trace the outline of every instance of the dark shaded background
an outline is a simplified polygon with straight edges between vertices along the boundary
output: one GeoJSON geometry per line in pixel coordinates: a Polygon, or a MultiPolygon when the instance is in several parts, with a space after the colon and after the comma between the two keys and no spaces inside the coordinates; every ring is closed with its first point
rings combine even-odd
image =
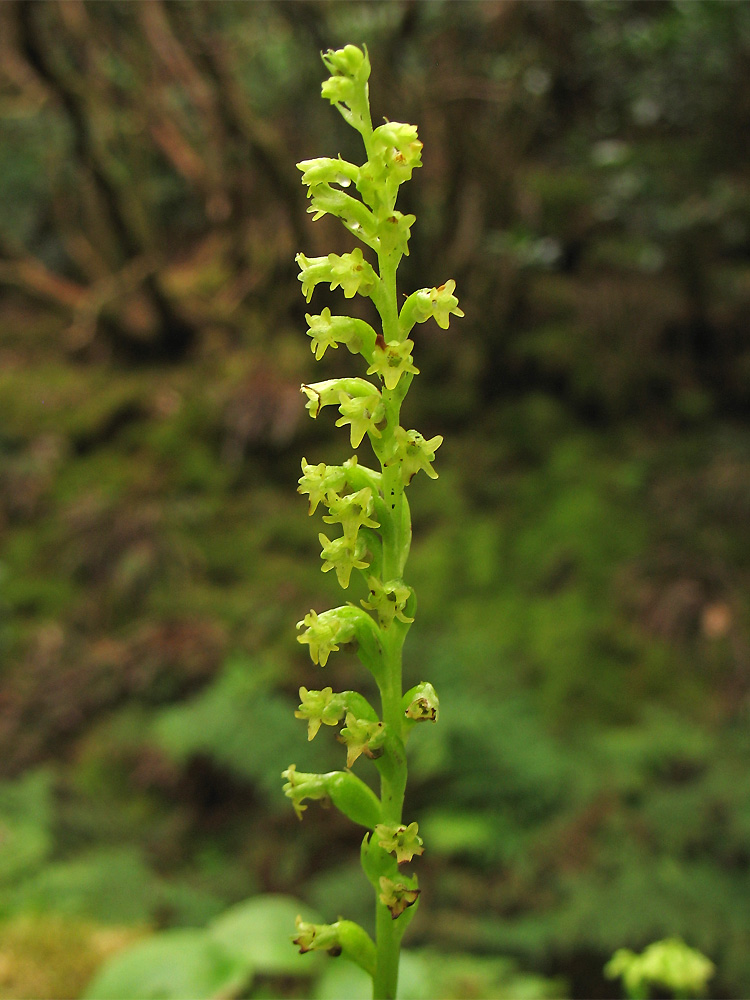
{"type": "MultiPolygon", "coordinates": [[[[750,770],[748,612],[750,456],[750,5],[731,2],[208,2],[7,2],[0,6],[0,876],[0,996],[76,996],[103,953],[127,940],[130,927],[196,926],[253,893],[293,893],[324,913],[369,921],[370,889],[357,873],[359,834],[337,815],[310,808],[301,826],[280,793],[283,767],[342,766],[329,731],[309,746],[293,713],[298,685],[360,686],[356,660],[332,657],[322,682],[295,638],[294,621],[339,601],[334,582],[318,573],[317,530],[295,490],[300,462],[346,459],[349,445],[326,421],[305,422],[298,383],[352,369],[349,355],[316,367],[309,350],[293,255],[348,250],[352,239],[331,219],[311,224],[295,161],[320,154],[362,160],[350,130],[320,96],[320,49],[365,41],[371,53],[373,115],[418,124],[425,159],[399,204],[418,218],[399,280],[404,291],[454,278],[466,317],[446,331],[420,326],[408,425],[445,436],[437,481],[412,484],[415,542],[410,574],[421,604],[406,654],[410,680],[434,680],[443,704],[440,728],[415,736],[409,806],[429,847],[419,865],[424,895],[409,946],[515,958],[520,969],[565,979],[571,997],[612,995],[600,969],[613,950],[679,933],[718,964],[712,996],[742,997],[750,990],[750,770]],[[48,932],[53,915],[63,913],[73,946],[48,932]]],[[[318,290],[315,308],[342,301],[318,290]]]]}

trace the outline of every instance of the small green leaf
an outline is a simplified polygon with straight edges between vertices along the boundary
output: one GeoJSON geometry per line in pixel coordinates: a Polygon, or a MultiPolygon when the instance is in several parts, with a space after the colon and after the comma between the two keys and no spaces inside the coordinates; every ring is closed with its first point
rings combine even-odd
{"type": "Polygon", "coordinates": [[[214,920],[208,927],[209,937],[229,952],[240,957],[260,974],[301,976],[310,975],[312,968],[310,961],[296,951],[291,939],[294,931],[297,916],[302,915],[304,919],[313,922],[321,919],[313,910],[291,897],[270,894],[256,897],[236,905],[214,920]]]}
{"type": "Polygon", "coordinates": [[[253,968],[249,962],[228,951],[204,931],[179,929],[166,931],[138,943],[110,959],[99,972],[84,993],[84,1000],[183,1000],[188,997],[198,1000],[209,1000],[221,994],[227,996],[250,982],[253,975],[253,968]]]}

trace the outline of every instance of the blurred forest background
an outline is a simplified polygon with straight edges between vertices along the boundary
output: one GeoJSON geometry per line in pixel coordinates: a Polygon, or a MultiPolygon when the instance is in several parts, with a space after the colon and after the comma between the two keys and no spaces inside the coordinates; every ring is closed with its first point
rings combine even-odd
{"type": "MultiPolygon", "coordinates": [[[[306,612],[339,603],[335,582],[319,574],[318,521],[295,491],[300,459],[343,461],[351,452],[331,421],[306,421],[298,383],[352,369],[349,355],[314,365],[293,255],[349,250],[353,242],[335,221],[310,222],[296,161],[321,154],[363,159],[351,132],[319,94],[322,49],[366,42],[371,55],[373,116],[418,124],[425,158],[399,205],[418,217],[400,279],[402,292],[455,278],[466,317],[443,332],[430,322],[415,335],[419,378],[409,398],[408,426],[445,435],[437,483],[414,481],[411,575],[421,606],[407,646],[407,679],[433,681],[442,699],[439,727],[414,736],[408,810],[428,844],[418,867],[425,901],[408,934],[408,948],[458,955],[448,996],[612,996],[601,967],[614,950],[678,933],[717,963],[712,996],[743,997],[750,991],[750,254],[750,4],[587,0],[268,2],[7,0],[0,11],[0,998],[78,996],[104,956],[156,928],[201,927],[241,900],[267,894],[294,895],[329,920],[342,914],[370,925],[370,888],[358,872],[359,833],[343,818],[311,808],[301,825],[280,792],[283,767],[341,767],[341,748],[321,737],[311,746],[294,714],[298,686],[358,687],[362,670],[342,653],[317,674],[293,628],[306,612]]],[[[314,983],[257,979],[252,996],[306,995],[314,983]]],[[[341,303],[318,290],[314,307],[341,303]]]]}

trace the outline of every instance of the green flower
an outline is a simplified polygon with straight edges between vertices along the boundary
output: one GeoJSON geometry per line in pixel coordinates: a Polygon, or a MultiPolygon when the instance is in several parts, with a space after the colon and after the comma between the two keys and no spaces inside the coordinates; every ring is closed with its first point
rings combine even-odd
{"type": "Polygon", "coordinates": [[[326,951],[333,957],[340,955],[342,950],[335,925],[318,925],[303,921],[298,915],[295,922],[297,930],[297,935],[291,939],[299,949],[301,955],[315,950],[326,951]]]}
{"type": "Polygon", "coordinates": [[[305,626],[305,632],[297,638],[298,642],[309,645],[310,655],[313,661],[324,667],[331,652],[339,650],[340,645],[351,641],[355,636],[355,622],[340,614],[347,609],[337,608],[325,612],[319,615],[312,609],[303,620],[297,623],[297,630],[305,626]]]}
{"type": "Polygon", "coordinates": [[[373,509],[372,492],[368,486],[354,493],[341,497],[332,497],[328,505],[330,513],[323,517],[323,521],[330,524],[341,524],[344,532],[344,537],[354,542],[361,527],[377,528],[380,524],[371,517],[373,509]]]}
{"type": "Polygon", "coordinates": [[[341,466],[327,466],[324,462],[312,467],[303,456],[301,467],[304,475],[299,479],[298,493],[309,495],[309,512],[311,516],[321,501],[326,501],[329,496],[338,492],[345,486],[347,469],[341,466]]]}
{"type": "Polygon", "coordinates": [[[401,427],[397,427],[394,436],[396,446],[393,455],[386,464],[402,463],[404,481],[408,483],[419,470],[423,470],[430,478],[435,479],[439,476],[430,465],[434,461],[436,449],[442,444],[443,439],[441,435],[437,435],[428,440],[415,430],[406,430],[401,427]]]}
{"type": "Polygon", "coordinates": [[[458,306],[458,300],[454,293],[456,285],[454,280],[450,279],[437,288],[421,289],[411,294],[402,307],[400,315],[400,327],[406,335],[416,323],[422,323],[433,317],[441,329],[449,329],[449,316],[454,315],[462,318],[465,314],[458,306]]]}
{"type": "Polygon", "coordinates": [[[420,890],[411,886],[406,882],[396,882],[382,875],[379,881],[381,890],[379,897],[380,901],[391,911],[392,920],[397,918],[409,907],[416,903],[420,894],[420,890]]]}
{"type": "Polygon", "coordinates": [[[347,767],[351,768],[360,755],[364,754],[372,760],[382,756],[386,732],[384,724],[380,721],[371,721],[356,718],[352,712],[346,712],[346,726],[340,731],[340,738],[347,748],[347,767]]]}
{"type": "Polygon", "coordinates": [[[377,437],[382,437],[377,425],[384,417],[384,411],[381,394],[372,386],[373,392],[368,396],[351,396],[341,392],[339,410],[342,415],[336,422],[335,426],[339,427],[350,424],[350,440],[353,448],[358,447],[367,432],[377,437]]]}
{"type": "Polygon", "coordinates": [[[322,548],[321,557],[323,561],[322,572],[326,572],[335,569],[340,586],[344,589],[348,589],[352,569],[365,569],[370,564],[362,558],[366,555],[366,545],[362,538],[351,539],[344,536],[331,541],[321,532],[318,537],[322,548]]]}
{"type": "Polygon", "coordinates": [[[290,799],[299,819],[307,807],[302,803],[306,800],[330,800],[340,811],[354,822],[372,829],[381,821],[382,813],[380,801],[366,784],[350,771],[336,771],[323,774],[298,772],[293,764],[281,774],[286,781],[283,790],[285,795],[290,799]]]}
{"type": "Polygon", "coordinates": [[[302,284],[302,291],[309,303],[315,287],[318,283],[328,282],[332,291],[341,286],[346,298],[351,298],[356,294],[369,295],[377,286],[379,280],[371,265],[364,259],[361,248],[356,248],[351,252],[340,255],[331,253],[324,257],[307,258],[303,253],[297,254],[296,260],[300,268],[299,280],[302,284]]]}
{"type": "Polygon", "coordinates": [[[334,695],[331,686],[318,691],[310,691],[303,686],[299,690],[300,703],[299,708],[294,714],[296,719],[308,719],[308,741],[312,741],[322,725],[336,726],[345,712],[344,701],[342,695],[334,695]]]}
{"type": "Polygon", "coordinates": [[[340,156],[337,158],[321,157],[305,160],[296,164],[297,168],[303,172],[302,181],[307,187],[319,184],[337,184],[343,187],[347,187],[359,177],[360,167],[343,160],[340,156]]]}
{"type": "Polygon", "coordinates": [[[405,215],[395,210],[381,222],[380,222],[375,231],[381,251],[388,253],[394,253],[409,256],[408,243],[411,228],[416,220],[415,215],[405,215]]]}
{"type": "Polygon", "coordinates": [[[321,408],[327,405],[339,404],[343,395],[347,397],[368,397],[377,391],[371,383],[361,378],[340,378],[326,380],[315,383],[301,385],[300,390],[308,397],[308,401],[305,405],[312,418],[316,420],[321,408]]]}
{"type": "Polygon", "coordinates": [[[406,826],[402,825],[396,826],[389,826],[381,824],[375,827],[374,834],[380,845],[384,850],[395,854],[397,863],[400,864],[411,861],[416,854],[418,856],[424,854],[423,841],[418,835],[418,824],[414,822],[406,826]]]}
{"type": "Polygon", "coordinates": [[[321,382],[301,385],[300,390],[309,398],[305,406],[312,418],[316,419],[321,409],[325,406],[337,403],[340,391],[340,379],[329,379],[321,382]]]}
{"type": "Polygon", "coordinates": [[[391,342],[383,344],[376,343],[373,353],[372,362],[368,368],[366,374],[378,374],[383,380],[387,389],[391,390],[395,388],[402,374],[406,372],[417,375],[420,371],[414,366],[411,352],[414,345],[409,339],[399,342],[391,342]]]}
{"type": "Polygon", "coordinates": [[[333,292],[340,285],[346,298],[351,298],[358,293],[364,296],[370,295],[377,285],[379,280],[371,265],[364,260],[361,248],[357,247],[352,252],[339,255],[332,253],[328,255],[331,271],[331,281],[330,288],[333,292]]]}
{"type": "Polygon", "coordinates": [[[339,344],[345,344],[351,353],[363,353],[369,357],[375,342],[376,333],[370,325],[361,320],[343,316],[332,316],[330,309],[325,307],[320,315],[306,314],[306,320],[309,326],[307,333],[312,338],[311,349],[317,361],[322,359],[328,347],[336,349],[339,344]]]}
{"type": "Polygon", "coordinates": [[[381,169],[381,174],[388,184],[389,188],[395,193],[395,189],[406,181],[410,180],[414,169],[422,165],[421,158],[422,144],[418,138],[416,126],[395,122],[388,122],[374,129],[371,140],[371,149],[373,153],[373,159],[381,169]]]}
{"type": "Polygon", "coordinates": [[[309,258],[303,253],[298,253],[294,258],[300,269],[299,279],[302,284],[302,291],[308,303],[311,299],[316,284],[330,280],[330,267],[327,256],[309,258]]]}
{"type": "MultiPolygon", "coordinates": [[[[307,333],[312,339],[311,348],[316,360],[321,360],[325,354],[326,349],[330,347],[336,349],[340,343],[344,342],[341,333],[336,327],[342,328],[342,324],[336,324],[331,314],[330,309],[325,307],[320,315],[306,314],[305,318],[309,327],[307,333]]],[[[349,328],[345,317],[335,317],[336,320],[344,319],[343,328],[349,328]]]]}
{"type": "Polygon", "coordinates": [[[342,954],[365,970],[371,977],[375,975],[376,953],[375,944],[367,933],[357,924],[351,921],[341,920],[329,925],[312,924],[304,921],[299,915],[296,919],[297,934],[292,940],[299,948],[301,953],[317,950],[324,950],[334,957],[342,954]]]}
{"type": "Polygon", "coordinates": [[[410,179],[414,168],[421,166],[422,143],[418,140],[416,126],[393,122],[387,122],[373,131],[369,146],[372,156],[360,169],[356,185],[365,202],[375,209],[385,204],[389,211],[393,209],[399,185],[410,179]]]}
{"type": "Polygon", "coordinates": [[[415,618],[407,616],[404,612],[405,607],[413,592],[414,591],[400,580],[391,580],[384,584],[372,575],[368,580],[368,586],[370,591],[369,600],[360,602],[363,608],[377,612],[380,626],[386,629],[392,625],[394,618],[405,624],[411,624],[415,618]]]}
{"type": "Polygon", "coordinates": [[[421,156],[423,145],[419,139],[417,127],[411,124],[395,122],[387,122],[373,130],[371,148],[391,169],[394,164],[398,164],[399,168],[404,170],[408,169],[409,173],[404,179],[411,179],[411,170],[422,165],[421,156]]]}

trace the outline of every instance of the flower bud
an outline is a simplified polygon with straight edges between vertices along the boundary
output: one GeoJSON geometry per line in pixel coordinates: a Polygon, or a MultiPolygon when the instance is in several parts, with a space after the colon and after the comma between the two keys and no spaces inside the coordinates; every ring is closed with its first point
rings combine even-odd
{"type": "Polygon", "coordinates": [[[364,83],[369,79],[370,71],[370,63],[365,45],[362,50],[352,44],[348,44],[343,49],[335,50],[330,49],[321,54],[322,60],[331,75],[351,78],[360,83],[364,83]]]}
{"type": "Polygon", "coordinates": [[[299,818],[307,807],[302,803],[306,800],[330,800],[345,815],[355,823],[372,829],[381,821],[381,807],[379,799],[365,783],[350,771],[337,771],[321,774],[297,772],[294,764],[281,774],[285,778],[284,793],[290,799],[299,818]]]}
{"type": "Polygon", "coordinates": [[[418,835],[418,824],[415,822],[408,825],[390,826],[380,824],[374,828],[374,835],[381,847],[390,853],[395,853],[397,864],[401,864],[412,860],[415,855],[422,855],[424,851],[422,839],[418,835]]]}
{"type": "Polygon", "coordinates": [[[419,470],[423,470],[430,478],[434,479],[438,477],[431,464],[435,458],[435,452],[442,443],[443,439],[441,435],[437,435],[428,440],[415,430],[406,430],[400,426],[395,429],[394,438],[396,447],[393,454],[385,464],[390,465],[401,463],[404,482],[408,483],[419,470]]]}
{"type": "Polygon", "coordinates": [[[347,712],[346,719],[346,726],[340,731],[340,738],[347,748],[347,767],[351,767],[358,758],[363,754],[371,759],[376,759],[382,755],[386,734],[386,730],[382,721],[372,721],[356,718],[352,712],[347,712]]]}
{"type": "Polygon", "coordinates": [[[331,74],[330,78],[323,82],[321,89],[322,96],[330,101],[339,111],[347,122],[362,133],[371,130],[367,82],[370,72],[370,65],[366,49],[361,50],[351,44],[340,50],[330,50],[322,56],[324,63],[331,74]]]}
{"type": "Polygon", "coordinates": [[[422,682],[412,688],[403,696],[402,703],[405,717],[413,722],[430,721],[437,722],[439,715],[439,700],[436,692],[432,684],[428,682],[422,682]]]}
{"type": "Polygon", "coordinates": [[[338,108],[347,121],[356,126],[351,108],[361,100],[361,87],[352,79],[342,76],[333,76],[323,82],[321,86],[321,93],[322,97],[338,108]]]}

